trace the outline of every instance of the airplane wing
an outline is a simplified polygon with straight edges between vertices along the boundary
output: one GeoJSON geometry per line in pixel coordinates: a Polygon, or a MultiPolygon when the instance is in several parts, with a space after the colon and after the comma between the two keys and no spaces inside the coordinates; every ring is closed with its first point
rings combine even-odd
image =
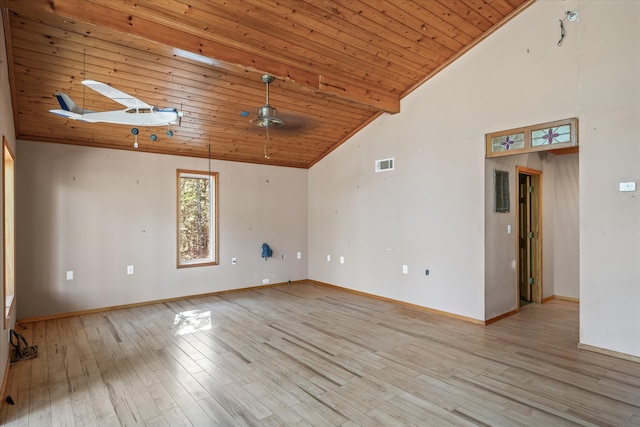
{"type": "Polygon", "coordinates": [[[153,108],[153,107],[142,101],[136,98],[110,86],[106,84],[92,80],[83,80],[82,84],[111,99],[123,105],[128,108],[153,108]]]}

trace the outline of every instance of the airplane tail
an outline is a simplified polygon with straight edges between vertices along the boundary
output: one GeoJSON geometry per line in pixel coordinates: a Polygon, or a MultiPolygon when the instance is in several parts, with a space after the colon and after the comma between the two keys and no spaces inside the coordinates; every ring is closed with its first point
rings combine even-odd
{"type": "Polygon", "coordinates": [[[74,113],[81,115],[87,113],[91,113],[94,111],[87,110],[78,106],[66,93],[56,92],[55,95],[62,109],[74,113]]]}

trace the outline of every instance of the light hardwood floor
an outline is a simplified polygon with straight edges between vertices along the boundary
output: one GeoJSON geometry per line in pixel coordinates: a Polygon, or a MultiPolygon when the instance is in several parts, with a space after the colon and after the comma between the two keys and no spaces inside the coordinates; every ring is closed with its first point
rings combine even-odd
{"type": "Polygon", "coordinates": [[[318,285],[308,283],[254,290],[33,323],[20,332],[40,350],[37,358],[14,363],[6,390],[16,404],[1,403],[0,420],[7,426],[186,426],[239,425],[351,426],[540,425],[640,425],[640,365],[630,361],[578,349],[578,303],[555,300],[543,305],[531,305],[515,315],[485,327],[411,309],[397,304],[318,285]]]}

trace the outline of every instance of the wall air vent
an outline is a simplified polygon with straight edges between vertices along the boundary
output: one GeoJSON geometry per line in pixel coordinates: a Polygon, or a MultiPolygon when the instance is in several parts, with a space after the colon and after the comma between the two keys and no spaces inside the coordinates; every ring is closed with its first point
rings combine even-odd
{"type": "Polygon", "coordinates": [[[386,158],[388,159],[384,159],[376,160],[375,165],[375,172],[378,172],[394,170],[394,158],[386,158]]]}

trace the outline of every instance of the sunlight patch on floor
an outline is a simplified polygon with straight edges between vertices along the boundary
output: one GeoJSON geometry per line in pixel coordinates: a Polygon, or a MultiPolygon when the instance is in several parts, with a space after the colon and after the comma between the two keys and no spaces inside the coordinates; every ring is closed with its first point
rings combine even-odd
{"type": "Polygon", "coordinates": [[[176,314],[173,326],[174,335],[183,335],[199,331],[209,330],[212,328],[211,323],[211,317],[210,310],[193,310],[189,311],[186,311],[176,314]]]}

